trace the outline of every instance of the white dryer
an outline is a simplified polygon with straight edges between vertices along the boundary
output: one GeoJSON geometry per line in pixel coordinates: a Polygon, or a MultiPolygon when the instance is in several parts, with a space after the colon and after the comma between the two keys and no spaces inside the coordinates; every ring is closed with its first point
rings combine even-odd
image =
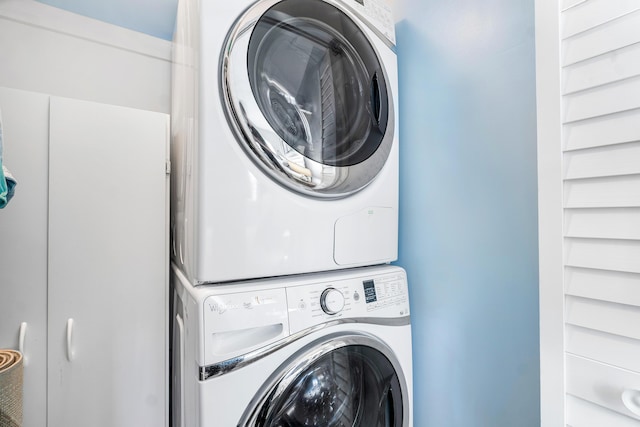
{"type": "Polygon", "coordinates": [[[412,427],[412,377],[411,332],[407,283],[404,270],[391,266],[365,267],[330,273],[321,273],[256,280],[233,285],[193,286],[174,265],[172,276],[174,282],[172,376],[172,415],[174,427],[223,427],[312,426],[337,427],[412,427]]]}
{"type": "Polygon", "coordinates": [[[193,284],[213,283],[388,263],[397,259],[398,178],[398,131],[397,68],[394,47],[394,22],[386,0],[238,0],[221,2],[206,0],[180,0],[174,47],[172,128],[172,212],[173,258],[193,284]]]}

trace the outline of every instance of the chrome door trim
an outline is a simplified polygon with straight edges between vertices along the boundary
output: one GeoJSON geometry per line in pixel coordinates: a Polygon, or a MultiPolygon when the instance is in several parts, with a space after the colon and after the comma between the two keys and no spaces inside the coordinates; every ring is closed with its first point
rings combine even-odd
{"type": "Polygon", "coordinates": [[[351,333],[347,332],[330,334],[306,345],[292,356],[265,382],[247,407],[238,423],[238,427],[252,427],[256,425],[257,418],[266,401],[283,394],[292,380],[298,377],[300,373],[316,362],[319,358],[336,349],[352,346],[363,346],[372,348],[384,355],[391,364],[398,378],[401,390],[403,415],[402,427],[409,427],[409,399],[407,383],[400,363],[392,349],[376,337],[363,333],[351,333]]]}
{"type": "MultiPolygon", "coordinates": [[[[374,25],[370,21],[364,17],[346,1],[342,0],[319,0],[330,4],[338,8],[350,17],[354,22],[363,24],[372,32],[394,53],[396,53],[396,45],[390,40],[374,25]]],[[[251,19],[244,21],[238,19],[238,23],[243,22],[245,24],[239,27],[236,36],[240,36],[253,27],[261,15],[264,14],[270,7],[283,0],[258,0],[244,12],[242,16],[251,10],[256,12],[251,14],[251,19]]],[[[234,23],[234,28],[238,25],[234,23]]]]}
{"type": "MultiPolygon", "coordinates": [[[[371,47],[375,54],[385,81],[388,105],[388,113],[386,131],[378,148],[368,159],[355,165],[342,167],[325,165],[304,156],[293,149],[274,132],[251,93],[246,102],[236,101],[237,95],[232,93],[231,84],[232,74],[231,69],[233,49],[247,32],[251,32],[262,15],[270,8],[283,0],[259,0],[250,7],[236,20],[223,45],[220,62],[220,92],[227,121],[234,133],[240,145],[257,166],[275,181],[286,188],[311,197],[323,199],[335,199],[347,197],[363,189],[372,182],[385,165],[394,142],[395,126],[395,109],[393,93],[383,62],[379,53],[370,41],[371,47]]],[[[369,38],[361,27],[363,22],[383,41],[389,41],[371,26],[366,19],[362,19],[343,3],[336,0],[318,0],[335,7],[351,19],[364,35],[369,38]]],[[[239,67],[247,72],[246,53],[248,49],[248,39],[245,48],[243,39],[243,50],[244,62],[240,61],[239,67]]],[[[246,81],[241,81],[239,92],[251,92],[248,76],[246,81]]]]}
{"type": "Polygon", "coordinates": [[[224,375],[253,363],[313,333],[321,331],[330,327],[346,324],[368,324],[386,326],[403,326],[410,325],[410,316],[402,316],[404,317],[384,318],[356,318],[336,319],[300,331],[268,345],[238,356],[214,364],[198,367],[198,376],[201,381],[224,375]]]}
{"type": "Polygon", "coordinates": [[[329,0],[324,0],[335,5],[335,4],[339,4],[351,13],[353,16],[357,16],[359,21],[363,23],[371,31],[396,55],[396,45],[388,38],[374,25],[370,21],[364,17],[360,18],[361,14],[346,1],[340,0],[333,1],[329,0]]]}

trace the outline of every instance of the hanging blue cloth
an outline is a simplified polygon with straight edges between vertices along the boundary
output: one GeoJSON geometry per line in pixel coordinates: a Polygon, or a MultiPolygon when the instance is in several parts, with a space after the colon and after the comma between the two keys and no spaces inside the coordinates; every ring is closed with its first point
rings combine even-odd
{"type": "Polygon", "coordinates": [[[8,170],[3,164],[3,129],[1,113],[0,111],[0,208],[4,208],[13,196],[15,191],[16,181],[12,175],[8,170]]]}

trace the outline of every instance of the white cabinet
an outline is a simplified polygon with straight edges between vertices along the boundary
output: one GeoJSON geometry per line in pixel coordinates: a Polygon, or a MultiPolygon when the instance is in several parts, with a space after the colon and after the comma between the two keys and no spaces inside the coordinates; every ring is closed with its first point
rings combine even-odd
{"type": "Polygon", "coordinates": [[[15,197],[0,215],[0,270],[3,294],[0,298],[0,347],[17,347],[20,323],[27,322],[25,384],[25,427],[91,426],[100,427],[148,426],[153,427],[167,425],[168,375],[167,322],[168,302],[168,209],[168,115],[94,103],[0,89],[0,104],[5,120],[5,161],[19,181],[15,197]],[[16,128],[25,133],[40,131],[28,148],[16,128]],[[13,247],[21,248],[22,241],[33,241],[34,251],[11,252],[13,247]],[[33,174],[35,179],[33,194],[27,185],[33,174]]]}
{"type": "Polygon", "coordinates": [[[18,348],[20,328],[23,323],[24,379],[24,427],[41,427],[46,425],[47,345],[47,279],[48,179],[48,136],[49,96],[0,88],[0,105],[4,128],[4,163],[18,179],[16,194],[7,206],[0,211],[0,348],[18,348]]]}

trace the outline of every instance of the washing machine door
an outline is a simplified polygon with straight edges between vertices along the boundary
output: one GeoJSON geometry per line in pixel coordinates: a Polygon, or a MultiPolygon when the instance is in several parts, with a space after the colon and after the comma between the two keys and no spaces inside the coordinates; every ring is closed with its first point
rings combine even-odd
{"type": "Polygon", "coordinates": [[[406,382],[397,360],[390,349],[379,341],[365,335],[344,335],[325,338],[295,355],[275,373],[256,396],[238,424],[239,427],[291,427],[314,426],[337,427],[409,427],[408,397],[406,382]]]}
{"type": "Polygon", "coordinates": [[[355,193],[370,183],[382,169],[391,149],[394,131],[392,99],[383,67],[374,47],[363,30],[346,12],[327,0],[263,0],[252,7],[240,18],[228,36],[222,58],[221,86],[228,119],[245,151],[268,175],[287,188],[310,196],[329,198],[342,197],[355,193]]]}

